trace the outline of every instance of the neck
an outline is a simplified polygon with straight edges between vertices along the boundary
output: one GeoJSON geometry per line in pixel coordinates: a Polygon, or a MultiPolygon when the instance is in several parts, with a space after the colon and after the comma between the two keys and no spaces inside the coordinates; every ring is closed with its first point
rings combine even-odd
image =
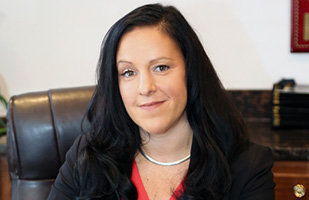
{"type": "Polygon", "coordinates": [[[161,134],[154,134],[148,133],[141,129],[140,132],[143,143],[141,147],[142,151],[149,156],[154,159],[161,162],[173,162],[184,158],[190,155],[191,150],[193,133],[191,128],[189,124],[187,124],[178,129],[161,134]]]}

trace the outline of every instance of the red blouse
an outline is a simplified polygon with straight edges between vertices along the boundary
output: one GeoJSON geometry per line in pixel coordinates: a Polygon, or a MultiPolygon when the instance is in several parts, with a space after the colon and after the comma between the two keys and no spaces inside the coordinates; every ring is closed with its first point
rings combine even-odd
{"type": "MultiPolygon", "coordinates": [[[[132,173],[131,180],[137,189],[138,195],[138,200],[149,200],[149,198],[142,182],[142,180],[138,170],[137,165],[134,159],[132,169],[132,173]]],[[[175,196],[173,195],[184,191],[183,184],[183,180],[178,186],[174,192],[174,193],[170,198],[169,200],[176,200],[175,196]]]]}

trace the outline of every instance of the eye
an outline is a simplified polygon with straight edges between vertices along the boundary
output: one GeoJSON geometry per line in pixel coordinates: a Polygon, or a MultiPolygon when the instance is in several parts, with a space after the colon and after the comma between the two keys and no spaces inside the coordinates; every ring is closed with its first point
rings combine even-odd
{"type": "Polygon", "coordinates": [[[121,76],[130,77],[136,75],[136,74],[137,73],[132,70],[125,70],[121,75],[121,76]]]}
{"type": "Polygon", "coordinates": [[[156,71],[161,71],[159,72],[164,71],[165,71],[169,69],[170,67],[166,65],[160,65],[156,67],[155,70],[156,71]]]}

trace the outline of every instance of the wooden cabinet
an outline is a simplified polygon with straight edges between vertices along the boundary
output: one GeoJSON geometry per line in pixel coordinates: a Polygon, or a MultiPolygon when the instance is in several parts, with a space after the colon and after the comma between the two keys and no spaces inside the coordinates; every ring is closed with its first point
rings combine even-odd
{"type": "Polygon", "coordinates": [[[11,181],[10,181],[8,165],[7,156],[4,154],[0,154],[0,199],[3,200],[10,200],[11,198],[11,181]]]}
{"type": "Polygon", "coordinates": [[[309,162],[303,161],[275,161],[273,166],[274,180],[276,183],[275,192],[276,196],[276,200],[294,200],[301,199],[299,200],[305,199],[309,200],[309,162]],[[301,195],[303,190],[305,192],[304,196],[301,195]],[[301,197],[296,197],[296,195],[303,196],[301,197]]]}

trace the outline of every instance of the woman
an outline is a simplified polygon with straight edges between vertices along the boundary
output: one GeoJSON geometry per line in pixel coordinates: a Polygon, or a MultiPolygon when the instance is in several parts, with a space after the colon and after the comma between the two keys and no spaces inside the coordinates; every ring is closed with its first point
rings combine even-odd
{"type": "Polygon", "coordinates": [[[178,10],[174,7],[155,4],[140,7],[123,17],[112,26],[103,42],[98,68],[98,82],[87,115],[91,125],[90,132],[79,137],[68,152],[64,163],[52,188],[48,199],[160,199],[274,199],[274,184],[271,169],[273,160],[269,149],[250,143],[248,139],[248,134],[242,118],[229,99],[218,78],[196,34],[178,10]]]}

